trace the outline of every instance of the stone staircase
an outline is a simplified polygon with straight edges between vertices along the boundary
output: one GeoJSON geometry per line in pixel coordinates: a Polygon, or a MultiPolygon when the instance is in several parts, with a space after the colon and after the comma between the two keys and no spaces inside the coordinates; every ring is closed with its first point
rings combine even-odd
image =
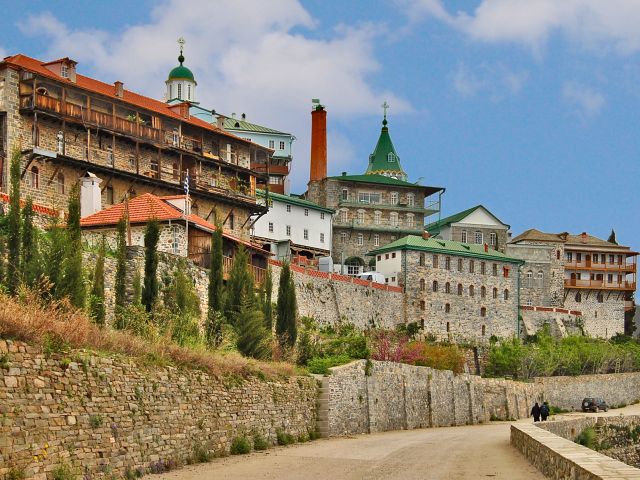
{"type": "Polygon", "coordinates": [[[320,437],[325,438],[329,437],[329,378],[325,376],[321,376],[317,375],[316,378],[321,382],[321,386],[319,390],[316,406],[317,406],[317,430],[320,435],[320,437]]]}

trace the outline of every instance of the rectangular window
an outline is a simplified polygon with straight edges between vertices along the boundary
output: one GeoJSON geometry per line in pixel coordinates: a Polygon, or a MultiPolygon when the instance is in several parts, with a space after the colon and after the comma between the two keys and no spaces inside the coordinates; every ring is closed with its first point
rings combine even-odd
{"type": "Polygon", "coordinates": [[[61,77],[66,78],[68,78],[68,69],[67,65],[63,64],[61,66],[61,77]]]}
{"type": "Polygon", "coordinates": [[[467,243],[467,231],[462,231],[461,234],[461,242],[463,243],[467,243]]]}
{"type": "Polygon", "coordinates": [[[396,252],[392,252],[391,257],[392,258],[396,258],[396,252]]]}
{"type": "Polygon", "coordinates": [[[379,204],[380,202],[380,193],[360,192],[358,194],[358,201],[359,203],[370,204],[379,204]]]}
{"type": "Polygon", "coordinates": [[[284,141],[280,141],[279,144],[279,148],[280,150],[284,150],[285,148],[285,143],[284,141]]]}
{"type": "Polygon", "coordinates": [[[269,178],[269,184],[274,185],[278,185],[283,184],[283,177],[276,176],[272,175],[270,175],[269,178]]]}
{"type": "Polygon", "coordinates": [[[114,203],[114,191],[112,186],[107,186],[105,190],[105,203],[108,205],[113,205],[114,203]]]}
{"type": "Polygon", "coordinates": [[[286,227],[286,234],[287,236],[291,236],[291,227],[292,226],[288,225],[286,227]]]}
{"type": "Polygon", "coordinates": [[[269,222],[268,225],[268,231],[271,233],[275,232],[274,231],[274,226],[273,222],[269,222]]]}
{"type": "Polygon", "coordinates": [[[308,229],[304,229],[303,232],[303,236],[306,241],[307,239],[308,241],[309,237],[308,229]]]}
{"type": "Polygon", "coordinates": [[[286,210],[287,212],[291,212],[291,205],[286,205],[286,210]]]}
{"type": "Polygon", "coordinates": [[[357,237],[357,244],[358,246],[362,246],[364,242],[363,241],[363,234],[359,233],[357,237]]]}
{"type": "Polygon", "coordinates": [[[347,201],[348,199],[348,193],[349,195],[348,189],[344,188],[342,190],[341,198],[343,201],[347,201]]]}
{"type": "Polygon", "coordinates": [[[309,211],[308,209],[304,209],[304,216],[309,216],[309,211]]]}
{"type": "Polygon", "coordinates": [[[432,264],[433,268],[438,268],[438,255],[433,255],[432,264]]]}
{"type": "Polygon", "coordinates": [[[458,259],[458,271],[462,272],[463,270],[463,261],[462,259],[458,259]]]}
{"type": "Polygon", "coordinates": [[[474,260],[470,260],[469,263],[469,271],[470,273],[474,273],[475,269],[475,264],[474,260]]]}
{"type": "Polygon", "coordinates": [[[387,254],[389,253],[385,254],[385,260],[389,259],[389,254],[387,254]]]}
{"type": "Polygon", "coordinates": [[[576,260],[577,262],[581,262],[582,260],[582,254],[580,253],[576,253],[576,260]]]}
{"type": "Polygon", "coordinates": [[[503,276],[504,278],[508,278],[509,276],[509,268],[507,267],[503,267],[503,276]]]}
{"type": "Polygon", "coordinates": [[[320,242],[323,243],[324,243],[324,233],[320,233],[320,242]]]}
{"type": "Polygon", "coordinates": [[[613,274],[608,274],[607,277],[607,282],[609,283],[613,283],[613,274]]]}
{"type": "Polygon", "coordinates": [[[178,231],[178,226],[174,225],[173,227],[172,225],[172,253],[177,255],[179,252],[178,231]]]}
{"type": "Polygon", "coordinates": [[[567,252],[566,254],[566,258],[567,262],[572,262],[573,260],[573,256],[572,252],[567,252]]]}
{"type": "Polygon", "coordinates": [[[614,263],[614,258],[615,256],[611,254],[609,256],[609,263],[612,264],[614,263]]]}
{"type": "Polygon", "coordinates": [[[380,243],[380,239],[379,234],[375,234],[374,237],[374,246],[378,247],[380,243]]]}
{"type": "Polygon", "coordinates": [[[321,220],[324,220],[325,216],[324,212],[321,212],[320,215],[321,220]]]}
{"type": "Polygon", "coordinates": [[[274,149],[275,147],[275,141],[273,140],[269,140],[268,143],[268,145],[270,149],[274,149]]]}
{"type": "Polygon", "coordinates": [[[486,272],[486,267],[485,262],[481,262],[481,274],[483,274],[483,276],[486,272]]]}
{"type": "Polygon", "coordinates": [[[346,243],[347,236],[346,232],[341,232],[340,235],[341,243],[346,243]]]}
{"type": "Polygon", "coordinates": [[[492,266],[492,274],[493,276],[497,276],[498,272],[498,265],[494,263],[492,266]]]}
{"type": "Polygon", "coordinates": [[[445,268],[446,270],[450,270],[451,268],[451,258],[449,257],[445,257],[445,268]]]}

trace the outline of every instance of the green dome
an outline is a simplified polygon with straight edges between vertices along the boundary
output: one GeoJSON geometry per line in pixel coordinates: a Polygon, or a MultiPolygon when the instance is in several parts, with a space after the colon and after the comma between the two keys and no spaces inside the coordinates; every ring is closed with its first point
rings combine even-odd
{"type": "Polygon", "coordinates": [[[195,82],[194,76],[190,69],[182,65],[179,65],[171,70],[168,77],[168,80],[183,79],[187,79],[195,82]]]}

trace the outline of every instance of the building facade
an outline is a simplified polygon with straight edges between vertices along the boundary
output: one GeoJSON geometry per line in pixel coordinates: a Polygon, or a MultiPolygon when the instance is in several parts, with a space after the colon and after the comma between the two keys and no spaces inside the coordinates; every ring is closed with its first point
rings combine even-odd
{"type": "Polygon", "coordinates": [[[15,55],[4,59],[0,64],[0,128],[2,134],[2,191],[7,192],[8,158],[13,148],[21,151],[22,192],[25,197],[31,196],[36,203],[58,210],[66,209],[70,188],[89,171],[101,177],[101,205],[105,207],[146,192],[154,192],[159,195],[183,194],[187,180],[192,200],[191,212],[211,221],[217,216],[228,230],[240,237],[249,239],[251,218],[265,211],[256,201],[256,185],[260,175],[250,170],[251,160],[259,154],[272,155],[270,150],[190,116],[188,103],[167,104],[126,90],[121,82],[109,84],[76,73],[77,63],[67,58],[46,63],[23,55],[15,55]]]}
{"type": "MultiPolygon", "coordinates": [[[[333,210],[318,205],[295,196],[279,194],[258,189],[258,202],[269,207],[268,212],[256,221],[253,228],[253,238],[256,243],[262,243],[265,249],[274,244],[289,243],[289,248],[285,254],[278,252],[279,259],[290,260],[291,256],[302,256],[310,258],[330,255],[332,242],[332,222],[333,210]],[[283,258],[286,254],[289,258],[283,258]]],[[[271,248],[272,253],[276,253],[277,249],[271,248]]]]}
{"type": "Polygon", "coordinates": [[[327,177],[326,172],[326,110],[318,104],[312,113],[311,177],[308,186],[307,198],[313,202],[336,211],[333,221],[333,234],[332,255],[335,263],[344,263],[348,265],[350,274],[356,273],[368,264],[364,258],[368,251],[385,245],[409,234],[422,235],[425,218],[438,212],[443,188],[424,186],[406,181],[407,176],[403,169],[390,137],[386,115],[375,150],[370,156],[366,172],[361,175],[347,175],[346,171],[342,175],[327,177]]]}
{"type": "Polygon", "coordinates": [[[609,338],[624,331],[625,310],[633,309],[632,295],[636,288],[637,254],[628,247],[606,241],[585,233],[574,235],[565,232],[557,234],[530,229],[513,239],[507,246],[507,254],[524,260],[525,264],[521,270],[521,301],[524,306],[540,306],[559,307],[579,313],[584,333],[596,337],[609,338]]]}
{"type": "Polygon", "coordinates": [[[489,249],[487,245],[473,245],[433,238],[410,235],[370,252],[376,262],[376,270],[384,274],[388,284],[404,286],[407,323],[415,322],[422,327],[425,334],[433,335],[441,340],[487,342],[492,337],[509,338],[520,334],[518,299],[518,269],[523,262],[496,250],[489,249]]]}
{"type": "Polygon", "coordinates": [[[493,249],[504,253],[506,249],[506,245],[509,239],[509,232],[510,226],[501,221],[486,208],[482,204],[447,217],[432,223],[425,226],[425,230],[432,236],[439,238],[466,243],[483,245],[485,242],[493,249]]]}

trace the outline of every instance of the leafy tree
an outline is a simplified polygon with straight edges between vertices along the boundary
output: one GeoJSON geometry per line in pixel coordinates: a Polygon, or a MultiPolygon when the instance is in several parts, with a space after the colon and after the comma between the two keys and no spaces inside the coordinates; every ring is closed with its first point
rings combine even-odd
{"type": "Polygon", "coordinates": [[[86,293],[83,276],[82,263],[82,237],[80,225],[80,189],[77,182],[72,188],[69,195],[67,230],[67,247],[64,265],[63,292],[69,299],[72,305],[78,308],[84,308],[86,293]]]}
{"type": "Polygon", "coordinates": [[[264,296],[262,308],[264,317],[265,326],[270,332],[273,327],[273,313],[272,294],[273,286],[272,271],[270,267],[268,267],[263,284],[263,288],[264,296]]]}
{"type": "Polygon", "coordinates": [[[20,151],[16,147],[12,154],[10,166],[10,199],[7,223],[7,262],[6,283],[9,293],[15,293],[19,284],[20,270],[20,242],[21,238],[20,197],[20,151]]]}
{"type": "Polygon", "coordinates": [[[269,358],[271,354],[270,341],[270,332],[265,328],[263,316],[262,312],[256,308],[253,300],[246,296],[243,299],[238,311],[235,312],[233,322],[237,337],[236,345],[238,349],[243,355],[259,359],[265,359],[269,358]]]}
{"type": "Polygon", "coordinates": [[[150,312],[157,298],[158,292],[158,286],[157,273],[158,261],[157,246],[159,239],[159,225],[156,220],[152,220],[146,225],[144,237],[145,251],[144,282],[142,293],[142,302],[148,312],[150,312]]]}
{"type": "Polygon", "coordinates": [[[610,236],[609,236],[607,241],[609,242],[617,245],[618,244],[616,240],[616,235],[614,229],[612,229],[610,236]]]}
{"type": "Polygon", "coordinates": [[[36,230],[33,223],[34,212],[32,199],[28,197],[22,210],[22,251],[21,249],[22,259],[21,265],[22,271],[22,278],[25,283],[30,286],[34,286],[39,279],[41,274],[40,257],[38,247],[38,239],[36,230]]]}
{"type": "Polygon", "coordinates": [[[105,310],[105,297],[104,274],[104,269],[106,244],[104,236],[101,241],[99,253],[97,258],[94,272],[89,305],[90,315],[98,325],[104,325],[106,313],[105,310]]]}
{"type": "Polygon", "coordinates": [[[233,322],[237,318],[237,314],[244,304],[255,306],[254,281],[253,277],[249,271],[248,264],[248,253],[244,247],[240,245],[235,255],[232,268],[227,282],[226,291],[225,317],[233,322]]]}
{"type": "Polygon", "coordinates": [[[116,268],[114,284],[115,298],[116,316],[118,310],[126,305],[126,286],[127,264],[126,235],[126,221],[124,217],[121,217],[117,225],[116,250],[116,268]]]}
{"type": "Polygon", "coordinates": [[[276,309],[277,313],[276,328],[276,333],[281,344],[291,347],[295,344],[297,335],[296,315],[297,311],[297,305],[295,293],[295,287],[289,264],[285,263],[280,274],[278,296],[276,309]]]}
{"type": "Polygon", "coordinates": [[[207,343],[211,346],[218,346],[221,339],[221,324],[224,320],[222,317],[223,304],[223,245],[222,226],[217,222],[216,228],[212,235],[211,248],[211,262],[209,274],[208,297],[208,312],[205,327],[205,334],[207,343]]]}

